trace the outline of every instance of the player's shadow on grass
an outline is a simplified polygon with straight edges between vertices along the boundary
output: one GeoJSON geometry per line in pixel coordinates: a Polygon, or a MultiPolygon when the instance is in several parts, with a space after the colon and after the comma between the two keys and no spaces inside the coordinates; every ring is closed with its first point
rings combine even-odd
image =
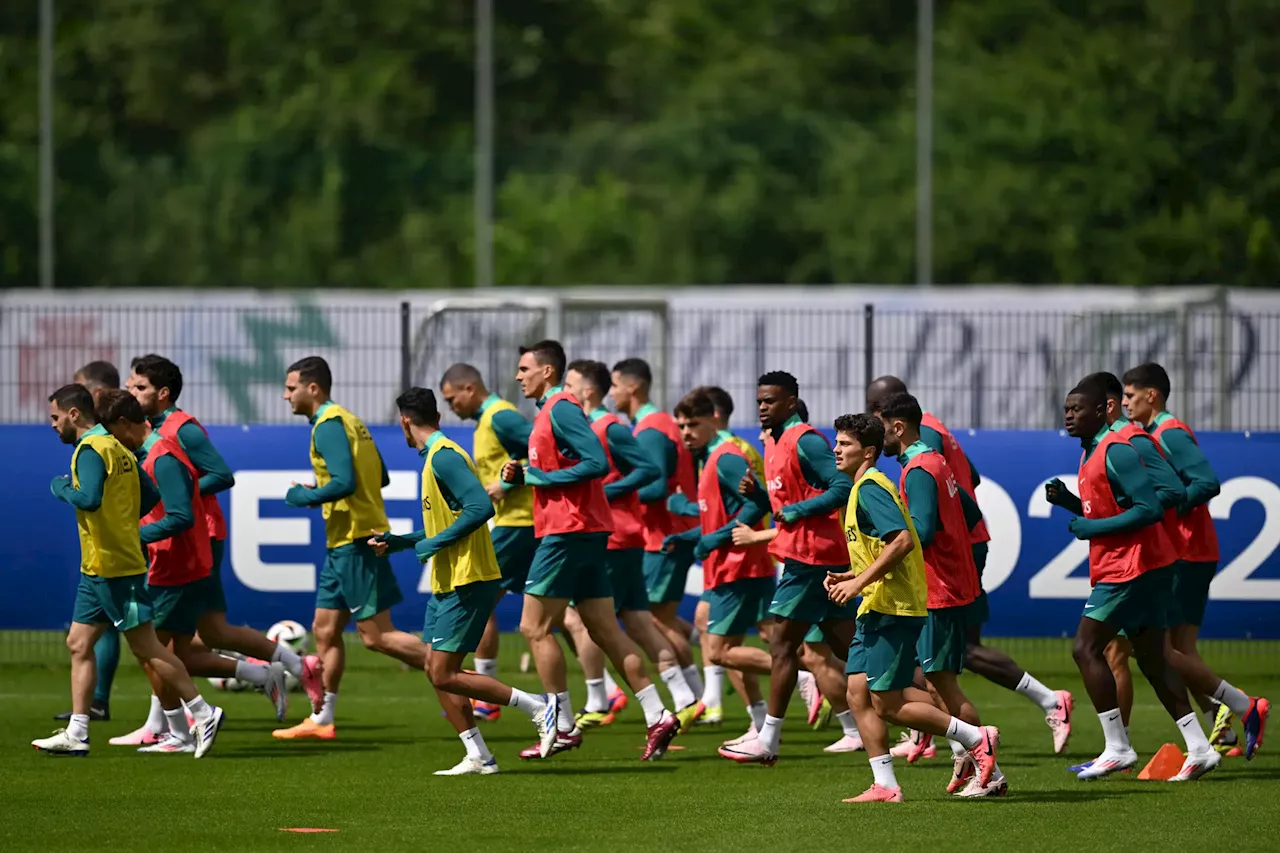
{"type": "Polygon", "coordinates": [[[1160,787],[1123,788],[1103,787],[1098,784],[1076,781],[1078,787],[1074,787],[1048,791],[1028,791],[1012,790],[1007,798],[1001,798],[1004,803],[1069,803],[1091,801],[1102,799],[1120,799],[1136,796],[1166,793],[1160,787]]]}
{"type": "Polygon", "coordinates": [[[267,750],[259,749],[246,749],[216,750],[209,754],[213,756],[231,758],[300,758],[320,754],[366,752],[381,751],[382,747],[370,744],[347,743],[341,744],[324,744],[318,743],[286,749],[267,750]]]}
{"type": "MultiPolygon", "coordinates": [[[[557,775],[588,775],[611,774],[635,774],[639,768],[630,763],[623,765],[610,765],[602,766],[595,764],[587,766],[579,766],[567,764],[554,765],[550,764],[541,764],[535,769],[538,774],[546,773],[557,775]]],[[[675,772],[678,768],[675,763],[657,763],[641,771],[648,773],[660,772],[665,773],[675,772]]]]}

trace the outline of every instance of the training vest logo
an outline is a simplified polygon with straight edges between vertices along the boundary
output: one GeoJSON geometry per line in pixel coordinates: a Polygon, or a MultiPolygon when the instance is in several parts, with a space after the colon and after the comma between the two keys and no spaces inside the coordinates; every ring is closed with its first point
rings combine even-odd
{"type": "Polygon", "coordinates": [[[699,498],[698,502],[699,510],[704,513],[708,511],[708,504],[705,499],[699,498]]]}
{"type": "Polygon", "coordinates": [[[782,477],[776,477],[767,481],[767,490],[771,493],[782,488],[782,477]]]}
{"type": "Polygon", "coordinates": [[[1082,510],[1086,516],[1090,514],[1092,510],[1091,501],[1087,500],[1082,502],[1082,510]]]}
{"type": "Polygon", "coordinates": [[[536,466],[539,460],[537,451],[534,447],[530,447],[528,453],[528,458],[531,464],[536,466]]]}

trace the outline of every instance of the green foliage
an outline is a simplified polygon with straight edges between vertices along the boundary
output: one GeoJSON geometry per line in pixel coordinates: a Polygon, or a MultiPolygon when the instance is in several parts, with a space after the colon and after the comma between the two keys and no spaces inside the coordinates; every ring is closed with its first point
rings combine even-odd
{"type": "MultiPolygon", "coordinates": [[[[279,0],[267,4],[204,0],[58,0],[56,123],[59,282],[66,286],[460,287],[472,282],[474,23],[468,0],[279,0]]],[[[908,283],[915,279],[915,3],[850,0],[498,0],[495,42],[497,93],[496,276],[505,285],[852,281],[908,283]]],[[[935,280],[949,282],[1273,283],[1280,274],[1280,152],[1271,141],[1280,108],[1280,0],[1117,0],[1104,4],[1065,0],[938,3],[935,66],[935,280]]],[[[0,3],[0,285],[30,285],[37,280],[38,3],[0,3]]]]}

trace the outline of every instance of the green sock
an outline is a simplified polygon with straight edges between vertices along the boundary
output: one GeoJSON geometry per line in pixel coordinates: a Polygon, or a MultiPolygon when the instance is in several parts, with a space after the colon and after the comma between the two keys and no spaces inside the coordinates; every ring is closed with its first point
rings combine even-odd
{"type": "Polygon", "coordinates": [[[97,682],[92,703],[99,706],[108,706],[113,682],[120,656],[120,635],[114,628],[108,628],[96,643],[94,649],[97,671],[97,682]]]}

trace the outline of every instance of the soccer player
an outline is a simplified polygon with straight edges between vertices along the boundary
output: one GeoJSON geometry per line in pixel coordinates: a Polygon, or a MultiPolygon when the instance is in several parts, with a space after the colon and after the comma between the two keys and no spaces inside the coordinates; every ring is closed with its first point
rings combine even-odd
{"type": "Polygon", "coordinates": [[[874,784],[865,792],[844,802],[902,802],[903,794],[894,773],[885,720],[960,742],[966,749],[966,761],[978,769],[963,789],[947,789],[961,797],[1001,796],[1008,786],[996,763],[999,735],[997,729],[970,724],[937,708],[927,693],[913,687],[917,643],[927,624],[929,590],[923,549],[910,513],[892,482],[875,467],[886,436],[883,421],[870,414],[843,415],[835,420],[837,465],[854,483],[843,518],[851,571],[830,574],[825,582],[832,600],[842,605],[861,597],[856,630],[847,658],[848,691],[873,772],[874,784]]]}
{"type": "Polygon", "coordinates": [[[1181,561],[1173,576],[1170,619],[1171,660],[1189,688],[1220,703],[1211,739],[1219,743],[1229,731],[1231,715],[1239,716],[1245,733],[1244,756],[1250,760],[1262,744],[1270,705],[1267,698],[1250,697],[1217,676],[1200,657],[1197,648],[1198,635],[1219,556],[1217,535],[1207,502],[1221,491],[1219,481],[1199,447],[1192,430],[1166,409],[1171,387],[1167,372],[1157,363],[1145,363],[1126,372],[1123,377],[1125,402],[1134,421],[1142,424],[1156,441],[1186,489],[1185,501],[1165,513],[1165,522],[1181,561]]]}
{"type": "MultiPolygon", "coordinates": [[[[472,454],[477,471],[495,509],[490,534],[502,576],[501,586],[504,593],[522,596],[537,544],[533,525],[531,488],[502,482],[500,474],[504,464],[511,459],[524,461],[531,424],[520,414],[515,405],[488,390],[478,369],[469,364],[457,363],[446,370],[440,382],[441,396],[459,418],[476,420],[472,454]]],[[[474,669],[482,675],[496,677],[498,669],[499,635],[496,616],[491,614],[475,652],[474,669]]],[[[481,702],[475,705],[475,713],[480,721],[498,721],[502,707],[481,702]]]]}
{"type": "Polygon", "coordinates": [[[662,550],[666,536],[697,527],[696,519],[673,514],[666,505],[669,495],[678,492],[690,494],[696,490],[696,476],[691,456],[681,441],[673,418],[650,401],[652,373],[648,364],[640,358],[627,358],[613,365],[611,392],[617,410],[631,422],[636,440],[657,464],[662,473],[660,479],[639,490],[645,537],[645,573],[652,613],[674,649],[689,685],[696,695],[702,695],[703,685],[689,645],[687,625],[677,615],[679,604],[683,600],[688,571],[693,561],[691,545],[680,544],[669,553],[662,550]]]}
{"type": "MultiPolygon", "coordinates": [[[[837,516],[846,502],[851,488],[849,478],[836,469],[831,447],[823,435],[802,420],[797,411],[799,392],[797,380],[789,373],[778,371],[765,374],[758,379],[757,404],[761,425],[771,432],[765,448],[766,489],[778,532],[769,546],[770,553],[783,562],[783,572],[769,610],[777,622],[770,632],[771,675],[768,713],[756,739],[719,749],[722,756],[741,763],[774,763],[777,758],[782,724],[799,672],[799,653],[811,626],[820,625],[824,637],[839,654],[845,654],[853,634],[856,606],[837,606],[829,600],[823,584],[828,572],[846,572],[849,558],[837,516]]],[[[820,685],[825,677],[844,683],[838,670],[830,660],[813,673],[820,685]]],[[[754,478],[743,478],[742,487],[755,494],[754,478]]]]}
{"type": "Polygon", "coordinates": [[[124,637],[134,655],[183,701],[196,722],[194,757],[201,758],[213,745],[224,716],[222,709],[206,704],[180,661],[157,638],[152,621],[151,601],[145,582],[147,567],[137,522],[155,506],[159,498],[149,479],[141,476],[136,458],[101,426],[96,423],[92,395],[83,385],[66,385],[49,396],[51,425],[64,444],[75,445],[70,476],[55,477],[50,486],[55,497],[75,507],[82,553],[81,576],[67,644],[72,660],[72,716],[66,729],[57,729],[51,737],[32,741],[34,748],[51,753],[84,756],[89,752],[89,711],[96,673],[93,649],[106,623],[114,626],[124,637]]]}
{"type": "Polygon", "coordinates": [[[539,735],[542,756],[548,754],[555,738],[558,703],[554,695],[534,696],[509,687],[484,674],[463,671],[464,657],[475,651],[502,590],[501,574],[486,522],[496,513],[475,465],[464,450],[439,430],[440,415],[433,391],[412,387],[396,400],[406,441],[424,458],[421,502],[424,528],[404,537],[377,530],[367,543],[380,555],[412,548],[419,562],[431,562],[432,597],[428,604],[423,637],[430,642],[426,670],[448,718],[465,746],[465,758],[453,768],[434,773],[441,776],[497,774],[499,767],[477,727],[469,698],[499,706],[516,706],[531,716],[539,735]]]}
{"type": "MultiPolygon", "coordinates": [[[[966,667],[990,681],[1023,696],[1042,710],[1052,734],[1055,754],[1066,751],[1071,731],[1073,696],[1068,690],[1051,690],[1001,650],[982,644],[982,627],[989,617],[989,606],[986,591],[980,588],[978,599],[970,610],[971,623],[966,630],[966,667]]],[[[920,439],[931,449],[944,457],[959,486],[977,507],[976,487],[981,483],[979,472],[964,452],[955,436],[932,414],[924,411],[920,429],[920,439]]],[[[874,413],[878,402],[892,393],[908,393],[907,385],[896,376],[886,375],[875,379],[867,388],[867,411],[874,413]]],[[[990,534],[982,517],[969,533],[971,550],[980,581],[986,564],[990,534]]],[[[905,735],[904,742],[895,747],[895,755],[906,755],[914,746],[905,735]]]]}
{"type": "Polygon", "coordinates": [[[368,541],[370,530],[387,531],[389,527],[381,491],[389,481],[387,469],[367,428],[357,416],[331,400],[332,375],[328,363],[318,356],[309,356],[288,367],[283,398],[290,403],[293,413],[307,418],[313,427],[309,452],[316,479],[315,485],[292,484],[284,499],[290,507],[321,508],[326,528],[327,556],[319,577],[313,632],[323,667],[324,692],[320,709],[294,727],[273,731],[275,738],[335,739],[335,707],[345,664],[344,628],[353,617],[363,645],[423,671],[428,648],[419,637],[394,628],[389,610],[404,600],[387,557],[378,555],[368,541]]]}
{"type": "MultiPolygon", "coordinates": [[[[270,640],[262,633],[246,626],[231,626],[226,617],[226,600],[222,582],[221,567],[226,548],[227,528],[217,495],[235,485],[232,472],[197,420],[177,406],[184,384],[180,367],[166,358],[154,353],[133,359],[126,387],[137,400],[155,433],[176,442],[199,473],[200,498],[206,521],[206,535],[210,536],[212,565],[206,592],[205,608],[199,619],[196,641],[192,645],[193,652],[207,652],[212,648],[230,650],[267,662],[279,662],[301,682],[315,711],[322,706],[324,692],[320,659],[314,655],[300,656],[288,645],[270,640]]],[[[162,742],[168,724],[158,697],[153,695],[147,719],[137,730],[110,740],[111,745],[147,745],[162,742]]],[[[225,666],[204,656],[196,666],[200,670],[225,666]]]]}
{"type": "MultiPolygon", "coordinates": [[[[571,599],[591,636],[627,680],[643,709],[649,734],[640,760],[660,759],[679,730],[679,720],[666,709],[647,672],[637,645],[618,628],[607,571],[607,541],[612,528],[612,518],[602,482],[609,472],[608,460],[579,403],[560,386],[566,367],[565,351],[557,341],[545,340],[521,349],[516,377],[526,397],[538,401],[539,409],[530,438],[527,468],[512,460],[503,467],[503,481],[533,486],[535,532],[540,541],[526,586],[521,629],[528,641],[544,688],[559,697],[558,733],[551,753],[581,746],[581,736],[574,723],[567,687],[564,654],[551,628],[561,622],[571,599]]],[[[520,754],[533,759],[540,753],[532,748],[520,754]]]]}
{"type": "Polygon", "coordinates": [[[1108,429],[1105,390],[1096,383],[1081,383],[1069,392],[1064,403],[1064,429],[1083,444],[1079,481],[1082,516],[1072,517],[1068,527],[1078,539],[1088,540],[1091,592],[1078,627],[1073,654],[1102,725],[1106,745],[1101,755],[1078,773],[1080,779],[1094,778],[1130,768],[1137,762],[1120,714],[1115,682],[1104,651],[1120,629],[1127,633],[1143,673],[1186,740],[1187,758],[1179,773],[1170,781],[1191,781],[1214,769],[1222,759],[1211,747],[1198,718],[1191,709],[1183,682],[1167,657],[1167,609],[1177,552],[1166,531],[1160,506],[1140,457],[1122,433],[1108,429]]]}
{"type": "MultiPolygon", "coordinates": [[[[236,660],[192,647],[198,622],[210,606],[212,555],[196,469],[176,441],[151,430],[136,398],[126,390],[106,390],[97,403],[97,421],[126,448],[137,455],[146,476],[154,481],[160,500],[141,521],[140,542],[146,547],[150,563],[146,585],[152,598],[153,622],[160,642],[170,647],[191,676],[234,677],[261,689],[275,708],[277,719],[283,719],[287,710],[285,670],[281,663],[259,664],[236,660]]],[[[138,752],[175,754],[194,752],[195,747],[185,711],[178,697],[150,669],[147,673],[167,724],[167,732],[159,742],[140,746],[138,752]]]]}

